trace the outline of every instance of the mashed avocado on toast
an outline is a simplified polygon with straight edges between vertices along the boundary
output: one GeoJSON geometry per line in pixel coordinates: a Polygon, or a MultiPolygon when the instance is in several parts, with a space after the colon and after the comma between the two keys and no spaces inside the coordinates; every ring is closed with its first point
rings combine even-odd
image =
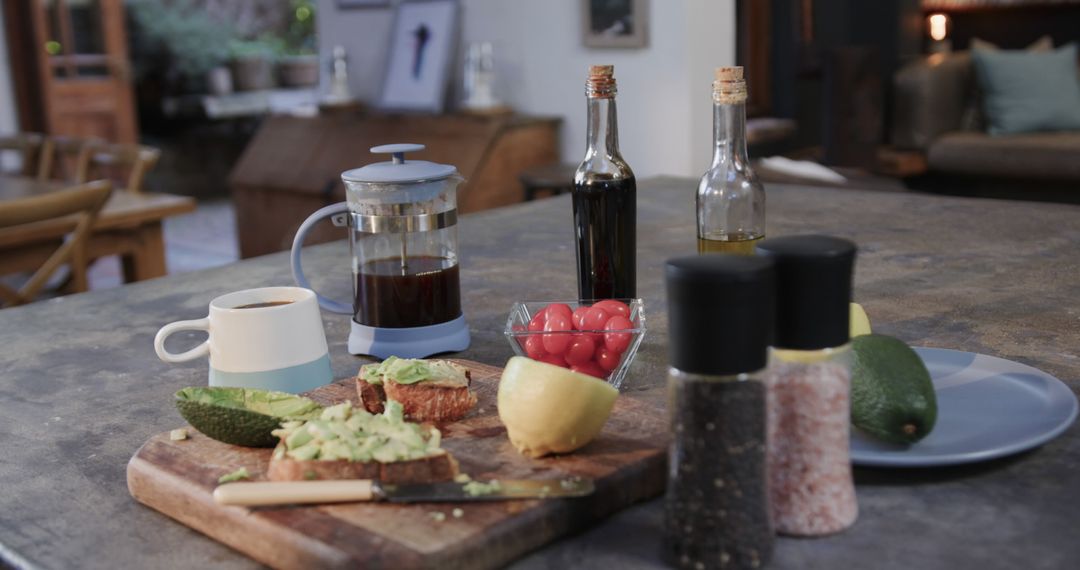
{"type": "Polygon", "coordinates": [[[414,421],[449,422],[461,419],[477,404],[477,395],[470,390],[471,375],[469,370],[460,364],[447,360],[406,359],[390,356],[382,362],[362,366],[356,378],[357,391],[364,409],[373,414],[382,413],[386,402],[392,400],[403,404],[405,417],[414,421]]]}
{"type": "Polygon", "coordinates": [[[422,382],[436,382],[443,385],[451,385],[468,386],[467,371],[461,366],[442,360],[403,359],[395,356],[391,356],[380,363],[364,365],[360,370],[359,377],[370,384],[375,385],[383,385],[386,379],[402,385],[410,385],[422,382]]]}
{"type": "Polygon", "coordinates": [[[348,402],[326,408],[317,419],[284,422],[273,434],[283,442],[274,452],[274,459],[291,459],[300,461],[319,460],[339,460],[387,463],[419,459],[444,453],[440,447],[441,433],[436,429],[404,421],[402,405],[394,401],[388,401],[382,414],[372,414],[362,409],[356,409],[348,402]]]}

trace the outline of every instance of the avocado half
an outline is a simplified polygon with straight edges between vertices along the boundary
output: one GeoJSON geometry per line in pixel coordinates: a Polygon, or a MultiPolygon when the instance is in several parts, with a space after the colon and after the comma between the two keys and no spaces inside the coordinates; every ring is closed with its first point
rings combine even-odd
{"type": "Polygon", "coordinates": [[[201,433],[216,440],[231,444],[252,447],[273,447],[278,439],[270,433],[285,419],[313,419],[321,413],[322,407],[310,399],[289,393],[245,388],[223,387],[190,387],[179,390],[175,395],[177,408],[183,418],[201,433]]]}

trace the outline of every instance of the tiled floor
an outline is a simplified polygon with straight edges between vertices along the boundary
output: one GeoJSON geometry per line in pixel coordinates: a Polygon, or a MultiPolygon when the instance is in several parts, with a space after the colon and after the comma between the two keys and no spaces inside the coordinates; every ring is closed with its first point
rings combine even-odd
{"type": "MultiPolygon", "coordinates": [[[[165,219],[164,226],[167,268],[170,274],[183,273],[228,264],[239,259],[234,212],[231,201],[225,197],[212,200],[199,202],[197,209],[192,213],[165,219]]],[[[122,285],[122,280],[119,259],[113,256],[99,260],[90,268],[89,277],[91,290],[102,289],[122,285]]]]}

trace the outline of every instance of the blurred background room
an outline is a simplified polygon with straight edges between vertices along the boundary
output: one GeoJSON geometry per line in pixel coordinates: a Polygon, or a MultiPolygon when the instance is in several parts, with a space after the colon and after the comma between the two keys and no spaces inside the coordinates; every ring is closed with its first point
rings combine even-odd
{"type": "MultiPolygon", "coordinates": [[[[65,291],[99,288],[222,264],[288,249],[299,224],[316,209],[343,200],[342,171],[378,160],[367,148],[383,143],[408,142],[427,145],[417,158],[455,165],[468,181],[459,191],[459,208],[468,213],[566,193],[585,146],[584,82],[589,64],[613,64],[618,75],[621,150],[639,178],[671,176],[687,178],[686,201],[709,162],[713,142],[710,86],[716,66],[743,65],[748,79],[748,143],[758,174],[766,181],[905,192],[930,192],[1024,200],[1080,201],[1080,86],[1075,42],[1080,38],[1080,0],[430,0],[4,0],[0,44],[0,205],[31,195],[77,189],[97,180],[111,181],[111,197],[90,214],[83,277],[77,269],[47,275],[49,287],[65,291]]],[[[72,230],[52,235],[0,227],[0,268],[11,288],[23,286],[72,230]]],[[[308,243],[344,238],[344,231],[326,224],[308,243]]]]}

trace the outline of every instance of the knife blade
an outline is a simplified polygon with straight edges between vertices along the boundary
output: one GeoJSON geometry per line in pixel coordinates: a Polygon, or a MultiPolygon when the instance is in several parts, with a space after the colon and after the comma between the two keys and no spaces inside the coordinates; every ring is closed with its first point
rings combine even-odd
{"type": "Polygon", "coordinates": [[[460,502],[579,497],[591,494],[594,489],[593,480],[574,477],[561,479],[529,480],[513,480],[499,479],[488,482],[411,484],[406,485],[384,484],[374,480],[341,480],[274,482],[237,482],[219,485],[212,494],[217,504],[247,506],[268,506],[272,505],[383,501],[401,503],[432,502],[460,502]]]}

